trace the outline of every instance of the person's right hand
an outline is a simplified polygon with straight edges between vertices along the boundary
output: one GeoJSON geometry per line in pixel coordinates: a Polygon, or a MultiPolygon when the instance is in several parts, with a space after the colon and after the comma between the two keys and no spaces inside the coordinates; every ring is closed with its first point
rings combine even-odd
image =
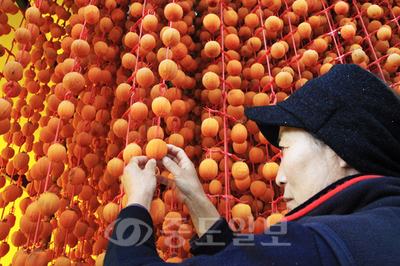
{"type": "Polygon", "coordinates": [[[161,176],[157,176],[158,181],[166,185],[173,187],[175,191],[176,195],[180,201],[184,204],[193,199],[194,201],[196,197],[206,197],[201,183],[199,179],[194,165],[191,161],[187,156],[184,150],[173,145],[167,144],[168,148],[168,152],[166,156],[162,159],[162,163],[167,170],[174,175],[174,180],[166,178],[161,176]]]}
{"type": "Polygon", "coordinates": [[[201,237],[220,217],[219,213],[208,198],[204,191],[201,183],[199,179],[194,165],[182,149],[172,145],[168,145],[168,154],[161,160],[164,167],[173,174],[174,180],[157,175],[157,179],[162,183],[173,187],[178,198],[181,202],[187,206],[192,221],[197,233],[198,237],[201,237]]]}

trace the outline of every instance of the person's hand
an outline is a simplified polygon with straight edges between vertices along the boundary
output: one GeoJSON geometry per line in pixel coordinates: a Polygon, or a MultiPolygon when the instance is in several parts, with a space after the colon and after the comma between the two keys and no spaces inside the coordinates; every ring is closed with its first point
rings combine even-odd
{"type": "Polygon", "coordinates": [[[160,182],[173,187],[178,199],[187,206],[192,221],[198,235],[200,237],[221,217],[215,207],[207,197],[199,180],[195,167],[184,151],[180,148],[167,144],[168,148],[168,154],[162,159],[162,163],[166,169],[170,171],[174,176],[174,180],[162,177],[163,176],[157,176],[157,178],[160,182]]]}
{"type": "Polygon", "coordinates": [[[155,159],[150,159],[146,156],[135,156],[130,160],[129,164],[125,167],[124,172],[121,178],[122,183],[126,194],[128,198],[127,205],[131,204],[136,203],[140,204],[150,211],[151,203],[156,186],[157,182],[156,176],[157,170],[156,166],[157,166],[155,159]]]}
{"type": "Polygon", "coordinates": [[[206,197],[202,186],[200,182],[194,165],[191,161],[187,156],[184,150],[173,145],[167,144],[168,152],[166,156],[162,159],[162,163],[167,170],[173,174],[175,180],[173,180],[159,176],[158,178],[160,182],[166,185],[173,187],[178,198],[183,204],[186,204],[188,200],[191,200],[199,196],[206,197]]]}

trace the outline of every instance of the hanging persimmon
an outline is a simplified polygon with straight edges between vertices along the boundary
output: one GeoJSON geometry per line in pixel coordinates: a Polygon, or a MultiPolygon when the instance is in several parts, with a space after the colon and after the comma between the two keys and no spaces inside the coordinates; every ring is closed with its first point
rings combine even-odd
{"type": "Polygon", "coordinates": [[[28,154],[24,152],[21,152],[16,154],[13,160],[13,164],[15,169],[20,170],[27,166],[29,163],[29,161],[30,159],[28,154]]]}
{"type": "MultiPolygon", "coordinates": [[[[7,223],[7,221],[3,220],[4,221],[0,221],[0,241],[3,241],[9,234],[11,228],[10,224],[7,223]]],[[[1,253],[1,249],[0,251],[1,253]]]]}
{"type": "Polygon", "coordinates": [[[67,209],[62,212],[59,218],[59,221],[60,225],[66,229],[73,228],[76,224],[78,220],[78,217],[75,210],[71,209],[67,209]]]}
{"type": "Polygon", "coordinates": [[[269,227],[275,224],[280,222],[283,217],[283,215],[281,213],[277,212],[278,213],[273,213],[269,216],[267,218],[267,226],[269,227]]]}
{"type": "Polygon", "coordinates": [[[187,110],[187,106],[185,101],[178,99],[177,99],[173,101],[171,105],[171,109],[172,113],[176,116],[181,117],[185,114],[187,110]]]}
{"type": "Polygon", "coordinates": [[[126,137],[127,133],[128,126],[128,122],[124,119],[118,119],[114,122],[113,127],[113,131],[118,137],[122,138],[126,137]]]}
{"type": "MultiPolygon", "coordinates": [[[[6,242],[2,242],[0,245],[0,258],[4,257],[8,253],[10,249],[10,245],[6,242]]],[[[8,232],[6,236],[6,237],[8,236],[8,232]]]]}
{"type": "Polygon", "coordinates": [[[57,111],[61,119],[67,119],[72,117],[75,111],[75,107],[73,103],[67,100],[63,100],[58,106],[57,111]]]}
{"type": "Polygon", "coordinates": [[[312,28],[309,22],[303,22],[299,24],[298,28],[298,32],[300,36],[302,39],[309,38],[311,36],[312,28]]]}
{"type": "Polygon", "coordinates": [[[172,22],[176,22],[183,18],[183,11],[182,7],[175,3],[168,3],[164,8],[164,12],[165,18],[172,22]]]}
{"type": "Polygon", "coordinates": [[[264,160],[264,156],[265,156],[264,152],[261,148],[257,147],[252,147],[249,151],[249,158],[251,162],[256,163],[260,163],[264,160]]]}
{"type": "Polygon", "coordinates": [[[70,73],[66,73],[64,77],[62,82],[65,88],[66,89],[74,93],[78,93],[79,92],[84,88],[85,84],[85,80],[82,74],[81,74],[77,72],[68,72],[70,73]]]}
{"type": "Polygon", "coordinates": [[[149,32],[154,31],[157,29],[158,25],[158,20],[156,16],[151,14],[147,14],[143,19],[142,24],[144,29],[149,32]]]}
{"type": "Polygon", "coordinates": [[[150,211],[150,214],[152,218],[155,225],[161,224],[164,220],[165,214],[165,207],[164,202],[159,198],[155,198],[157,199],[152,200],[150,211]]]}
{"type": "Polygon", "coordinates": [[[80,39],[76,39],[78,40],[74,40],[71,45],[71,52],[76,56],[79,58],[85,58],[89,55],[90,51],[90,46],[87,41],[80,39]]]}
{"type": "Polygon", "coordinates": [[[174,79],[178,73],[178,68],[177,64],[173,61],[169,59],[164,59],[166,60],[161,61],[159,65],[158,72],[163,79],[167,81],[170,81],[174,79]]]}
{"type": "Polygon", "coordinates": [[[231,133],[232,141],[238,143],[243,143],[247,138],[248,133],[246,128],[243,124],[239,123],[233,126],[231,133]]]}
{"type": "Polygon", "coordinates": [[[205,87],[209,90],[213,90],[219,87],[220,85],[220,81],[219,77],[216,73],[212,72],[209,72],[205,73],[202,79],[202,82],[204,86],[205,87]]]}
{"type": "Polygon", "coordinates": [[[251,194],[256,197],[260,197],[264,195],[267,191],[267,187],[265,183],[262,181],[258,180],[251,182],[250,188],[251,194]]]}
{"type": "Polygon", "coordinates": [[[155,98],[152,103],[152,110],[154,113],[155,114],[160,117],[164,117],[170,113],[171,109],[171,104],[169,100],[166,98],[161,96],[156,98],[155,98]]]}
{"type": "Polygon", "coordinates": [[[94,5],[89,5],[84,8],[84,17],[87,22],[91,24],[96,24],[99,19],[100,14],[98,7],[94,5]]]}
{"type": "Polygon", "coordinates": [[[199,174],[203,179],[207,180],[211,180],[215,178],[217,176],[218,172],[218,164],[213,159],[207,158],[202,161],[199,166],[199,174]]]}
{"type": "Polygon", "coordinates": [[[351,25],[344,25],[340,31],[340,35],[343,39],[348,40],[349,40],[353,39],[356,33],[356,32],[355,28],[351,25]]]}
{"type": "Polygon", "coordinates": [[[204,27],[211,33],[213,33],[217,32],[220,28],[220,18],[216,15],[212,13],[208,14],[204,17],[203,22],[204,27]]]}
{"type": "Polygon", "coordinates": [[[317,63],[318,59],[318,54],[315,50],[311,50],[311,49],[304,52],[302,58],[302,62],[303,62],[305,66],[313,66],[317,63]]]}
{"type": "Polygon", "coordinates": [[[278,87],[285,89],[289,87],[290,87],[293,81],[293,77],[290,73],[286,72],[280,72],[276,75],[275,80],[275,82],[278,87]]]}
{"type": "Polygon", "coordinates": [[[227,11],[226,11],[224,15],[224,21],[226,25],[234,27],[237,25],[239,18],[239,17],[236,11],[232,9],[231,9],[227,11]]]}
{"type": "Polygon", "coordinates": [[[129,143],[125,148],[123,152],[123,158],[125,163],[128,164],[131,158],[133,157],[142,155],[142,149],[138,144],[134,143],[129,143]]]}
{"type": "Polygon", "coordinates": [[[141,68],[137,71],[136,76],[136,78],[139,85],[146,88],[153,84],[154,80],[154,75],[150,68],[141,68]]]}
{"type": "Polygon", "coordinates": [[[282,58],[285,54],[286,53],[284,45],[280,42],[275,42],[271,47],[271,56],[276,59],[278,59],[282,58]]]}
{"type": "Polygon", "coordinates": [[[83,183],[86,177],[86,175],[82,168],[78,167],[73,167],[75,168],[70,169],[68,173],[68,179],[70,184],[76,186],[74,185],[79,185],[83,183]]]}
{"type": "Polygon", "coordinates": [[[73,234],[78,238],[85,236],[85,233],[86,235],[88,229],[88,225],[85,223],[81,221],[78,221],[74,229],[73,234]]]}
{"type": "Polygon", "coordinates": [[[111,202],[106,205],[105,206],[103,212],[103,216],[106,221],[110,223],[111,223],[116,220],[119,213],[119,205],[116,203],[111,202]]]}
{"type": "Polygon", "coordinates": [[[270,98],[267,93],[263,93],[261,92],[254,95],[253,100],[253,106],[260,106],[269,105],[270,103],[270,98]]]}
{"type": "Polygon", "coordinates": [[[123,55],[121,63],[123,67],[124,67],[128,69],[134,69],[136,65],[136,61],[137,59],[135,55],[130,53],[127,53],[123,55]]]}
{"type": "Polygon", "coordinates": [[[279,167],[279,166],[277,163],[273,162],[269,162],[265,164],[263,168],[262,173],[265,179],[269,181],[274,181],[276,177],[279,167]]]}
{"type": "Polygon", "coordinates": [[[237,60],[230,60],[227,65],[227,71],[229,75],[235,76],[239,76],[241,74],[242,70],[242,64],[237,60]]]}
{"type": "Polygon", "coordinates": [[[12,107],[11,103],[3,98],[0,98],[0,121],[6,118],[8,118],[9,119],[11,114],[12,108],[12,107]]]}
{"type": "Polygon", "coordinates": [[[25,262],[25,265],[28,266],[44,266],[48,265],[49,261],[48,251],[47,253],[44,249],[37,249],[30,253],[25,262]]]}
{"type": "Polygon", "coordinates": [[[143,35],[140,41],[140,46],[147,51],[149,51],[153,50],[156,45],[156,41],[153,35],[149,34],[144,34],[146,35],[143,35]]]}
{"type": "Polygon", "coordinates": [[[2,73],[7,80],[10,81],[18,81],[22,79],[23,75],[23,66],[17,61],[8,61],[4,66],[2,73]]]}
{"type": "Polygon", "coordinates": [[[166,214],[163,226],[163,229],[164,233],[169,234],[173,233],[171,232],[173,231],[177,231],[182,223],[182,214],[176,211],[171,211],[166,214]]]}
{"type": "Polygon", "coordinates": [[[201,131],[204,136],[209,137],[215,137],[217,134],[219,130],[219,125],[217,120],[211,117],[204,119],[201,125],[201,131]]]}
{"type": "Polygon", "coordinates": [[[107,164],[107,171],[112,175],[118,177],[123,174],[124,163],[123,160],[122,160],[118,158],[112,158],[107,164]]]}
{"type": "Polygon", "coordinates": [[[259,63],[254,63],[250,68],[250,73],[252,78],[255,79],[260,79],[264,76],[265,72],[264,66],[263,65],[259,63]]]}
{"type": "Polygon", "coordinates": [[[145,119],[148,115],[148,109],[147,105],[142,102],[135,102],[131,107],[131,112],[132,118],[136,120],[137,121],[141,121],[145,119]]]}
{"type": "Polygon", "coordinates": [[[22,44],[26,44],[30,42],[32,38],[32,35],[30,30],[25,28],[18,28],[15,32],[15,33],[14,37],[17,42],[18,43],[22,44]]]}
{"type": "Polygon", "coordinates": [[[221,181],[217,180],[219,179],[215,179],[211,181],[209,186],[210,194],[215,195],[220,194],[222,193],[222,189],[223,189],[221,181]]]}
{"type": "Polygon", "coordinates": [[[247,226],[250,219],[251,217],[252,219],[251,207],[248,205],[243,203],[239,203],[232,207],[232,219],[237,223],[242,226],[247,226]]]}
{"type": "Polygon", "coordinates": [[[42,194],[37,202],[37,208],[40,213],[45,216],[50,216],[52,215],[59,209],[60,205],[60,201],[59,197],[55,194],[51,192],[46,192],[42,194]]]}
{"type": "Polygon", "coordinates": [[[41,17],[42,16],[39,9],[38,8],[34,6],[30,6],[30,7],[26,9],[25,14],[26,19],[28,23],[37,24],[38,24],[39,20],[41,17]]]}
{"type": "Polygon", "coordinates": [[[219,43],[215,41],[208,41],[204,47],[204,51],[206,56],[210,58],[215,58],[219,56],[221,52],[221,47],[219,43]]]}
{"type": "Polygon", "coordinates": [[[167,155],[167,153],[168,149],[166,144],[163,140],[155,138],[148,142],[147,146],[146,147],[146,154],[149,158],[153,158],[157,160],[157,161],[162,159],[163,157],[167,155]]]}
{"type": "Polygon", "coordinates": [[[248,165],[244,162],[239,161],[234,163],[233,162],[232,169],[232,175],[235,179],[240,180],[242,180],[246,178],[249,174],[249,169],[248,165]]]}
{"type": "Polygon", "coordinates": [[[66,255],[62,255],[56,259],[54,263],[54,266],[70,266],[71,264],[71,262],[70,257],[69,259],[66,255]]]}
{"type": "Polygon", "coordinates": [[[58,143],[55,143],[50,146],[47,152],[48,159],[52,162],[54,163],[58,163],[64,161],[65,157],[66,159],[67,153],[66,149],[62,144],[58,143]]]}
{"type": "Polygon", "coordinates": [[[160,34],[161,39],[165,46],[170,47],[172,47],[176,45],[180,42],[181,37],[179,32],[177,29],[173,28],[167,28],[165,31],[160,34]]]}
{"type": "Polygon", "coordinates": [[[178,133],[173,133],[175,134],[170,135],[169,140],[169,144],[171,144],[175,146],[179,147],[183,149],[185,145],[184,144],[184,139],[182,135],[178,133]]]}

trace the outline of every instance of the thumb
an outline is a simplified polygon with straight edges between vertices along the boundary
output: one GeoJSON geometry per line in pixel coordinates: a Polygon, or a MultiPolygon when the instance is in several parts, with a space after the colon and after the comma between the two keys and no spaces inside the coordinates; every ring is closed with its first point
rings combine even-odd
{"type": "Polygon", "coordinates": [[[146,163],[145,168],[147,170],[151,170],[153,172],[155,171],[157,166],[156,161],[154,158],[152,159],[151,159],[146,163]]]}
{"type": "Polygon", "coordinates": [[[163,164],[169,172],[171,172],[174,176],[175,177],[179,176],[181,169],[177,164],[168,157],[166,156],[165,155],[162,159],[162,162],[163,164]]]}

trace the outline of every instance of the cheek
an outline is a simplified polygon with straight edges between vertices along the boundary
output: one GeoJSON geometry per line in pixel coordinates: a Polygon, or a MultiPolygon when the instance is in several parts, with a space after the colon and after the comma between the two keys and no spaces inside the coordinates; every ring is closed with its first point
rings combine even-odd
{"type": "Polygon", "coordinates": [[[294,154],[289,154],[294,156],[289,156],[286,158],[291,160],[284,160],[284,167],[283,171],[287,179],[287,184],[285,189],[290,195],[294,197],[299,204],[303,202],[312,196],[313,192],[315,172],[315,166],[312,162],[316,159],[309,154],[302,152],[294,154]]]}

